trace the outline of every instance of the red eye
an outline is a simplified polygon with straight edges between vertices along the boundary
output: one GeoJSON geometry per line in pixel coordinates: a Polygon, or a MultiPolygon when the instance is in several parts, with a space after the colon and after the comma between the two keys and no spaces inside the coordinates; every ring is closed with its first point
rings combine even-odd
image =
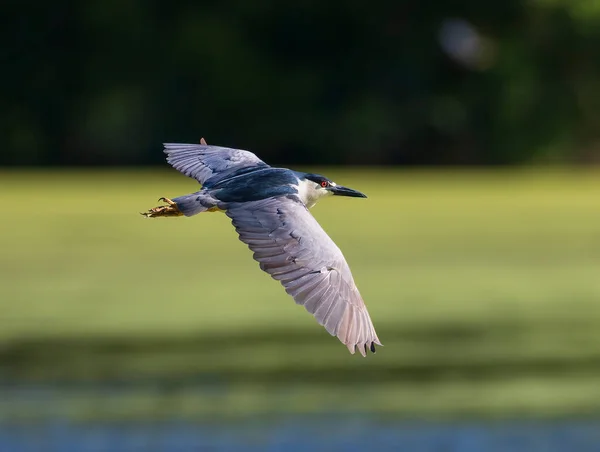
{"type": "Polygon", "coordinates": [[[330,184],[326,181],[322,181],[321,184],[321,186],[325,188],[326,187],[330,184]]]}

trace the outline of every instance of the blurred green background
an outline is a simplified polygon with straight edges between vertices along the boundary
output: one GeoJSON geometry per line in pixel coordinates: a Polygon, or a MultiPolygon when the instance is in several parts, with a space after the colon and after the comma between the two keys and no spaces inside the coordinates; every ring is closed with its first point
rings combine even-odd
{"type": "Polygon", "coordinates": [[[3,8],[0,115],[4,138],[0,166],[0,450],[41,450],[51,442],[59,450],[222,450],[350,450],[403,445],[411,450],[439,450],[431,438],[442,438],[451,450],[583,450],[600,444],[600,227],[599,115],[600,99],[600,3],[591,1],[425,2],[245,2],[184,1],[66,2],[47,3],[8,2],[3,8]],[[369,199],[327,199],[311,211],[344,252],[384,346],[366,359],[351,355],[260,269],[223,214],[205,214],[193,218],[148,220],[137,214],[155,205],[159,196],[173,197],[198,190],[198,184],[167,167],[161,151],[161,142],[198,142],[202,135],[211,144],[250,149],[269,163],[322,174],[366,193],[369,199]],[[523,438],[507,448],[501,432],[486,430],[505,420],[539,420],[541,430],[506,427],[508,438],[523,438]],[[397,432],[413,429],[407,422],[467,422],[466,430],[435,426],[407,439],[397,432]],[[233,445],[239,422],[274,418],[294,425],[285,429],[266,420],[233,445]],[[109,430],[89,436],[84,428],[129,422],[149,430],[109,430]],[[574,419],[593,423],[589,434],[563,423],[574,419]],[[127,445],[136,434],[154,439],[139,448],[127,445]],[[56,422],[77,426],[57,432],[43,428],[56,422]],[[195,433],[172,429],[191,421],[195,433]],[[35,430],[46,443],[27,442],[35,430]],[[222,437],[210,428],[216,424],[225,431],[222,437]]]}

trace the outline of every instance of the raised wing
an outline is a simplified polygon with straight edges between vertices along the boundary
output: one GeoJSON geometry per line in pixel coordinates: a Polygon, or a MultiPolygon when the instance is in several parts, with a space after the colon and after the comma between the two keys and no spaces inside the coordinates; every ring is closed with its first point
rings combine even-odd
{"type": "Polygon", "coordinates": [[[199,181],[203,185],[213,184],[241,172],[245,169],[264,168],[269,166],[254,154],[248,151],[223,147],[200,144],[188,144],[164,143],[164,151],[167,155],[167,162],[180,172],[199,181]]]}
{"type": "Polygon", "coordinates": [[[368,348],[375,353],[375,344],[381,345],[365,305],[355,284],[349,267],[341,251],[326,233],[297,196],[292,195],[250,202],[229,204],[226,213],[231,219],[242,241],[254,252],[254,259],[260,263],[260,268],[280,282],[297,303],[303,305],[330,334],[336,336],[353,354],[356,346],[364,357],[368,348]]]}

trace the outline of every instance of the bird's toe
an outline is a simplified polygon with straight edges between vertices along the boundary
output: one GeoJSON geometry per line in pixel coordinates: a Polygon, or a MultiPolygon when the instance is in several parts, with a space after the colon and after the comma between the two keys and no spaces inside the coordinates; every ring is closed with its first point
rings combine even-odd
{"type": "Polygon", "coordinates": [[[146,212],[140,213],[144,216],[148,218],[178,216],[182,216],[183,214],[175,202],[170,199],[162,196],[159,200],[164,202],[168,205],[158,206],[150,209],[146,212]]]}

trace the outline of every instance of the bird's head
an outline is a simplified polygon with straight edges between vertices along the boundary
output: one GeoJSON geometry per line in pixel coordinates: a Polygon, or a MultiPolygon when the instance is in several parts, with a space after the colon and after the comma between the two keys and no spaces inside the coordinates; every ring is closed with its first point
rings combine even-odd
{"type": "Polygon", "coordinates": [[[314,206],[319,199],[326,196],[333,195],[366,198],[366,195],[356,190],[341,186],[324,176],[318,174],[308,173],[299,173],[299,177],[298,194],[308,208],[314,206]]]}

